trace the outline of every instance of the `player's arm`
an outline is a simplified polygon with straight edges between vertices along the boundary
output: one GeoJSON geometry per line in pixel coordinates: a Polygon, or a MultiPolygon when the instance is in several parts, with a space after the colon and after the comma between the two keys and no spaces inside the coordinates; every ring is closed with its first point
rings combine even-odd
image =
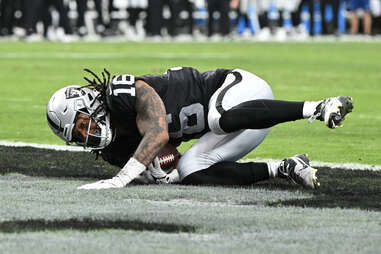
{"type": "Polygon", "coordinates": [[[125,186],[141,174],[153,160],[163,146],[168,142],[169,138],[166,120],[166,113],[164,105],[161,99],[152,87],[143,81],[138,81],[135,83],[136,91],[136,113],[137,111],[136,123],[139,131],[143,137],[139,145],[134,154],[116,176],[111,179],[98,181],[98,182],[81,186],[80,189],[97,189],[120,188],[125,186]]]}
{"type": "Polygon", "coordinates": [[[146,82],[140,80],[136,82],[136,108],[137,116],[136,121],[138,129],[143,138],[133,156],[138,161],[147,167],[151,163],[160,150],[169,140],[168,129],[166,121],[166,112],[164,104],[160,97],[153,88],[149,86],[146,82]]]}

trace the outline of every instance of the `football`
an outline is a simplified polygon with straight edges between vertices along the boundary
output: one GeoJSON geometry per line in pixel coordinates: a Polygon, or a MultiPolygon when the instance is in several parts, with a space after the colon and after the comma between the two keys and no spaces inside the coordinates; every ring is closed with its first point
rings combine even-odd
{"type": "Polygon", "coordinates": [[[157,155],[159,160],[160,165],[163,170],[166,171],[176,168],[179,160],[181,156],[181,154],[176,148],[176,147],[170,144],[166,144],[157,155]]]}

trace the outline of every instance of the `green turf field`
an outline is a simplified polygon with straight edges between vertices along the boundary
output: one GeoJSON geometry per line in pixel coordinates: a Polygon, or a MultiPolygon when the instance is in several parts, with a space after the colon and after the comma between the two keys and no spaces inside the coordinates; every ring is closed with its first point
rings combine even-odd
{"type": "Polygon", "coordinates": [[[381,130],[381,119],[379,115],[379,107],[381,71],[381,43],[200,43],[196,44],[174,43],[139,44],[133,43],[75,43],[71,44],[47,43],[28,44],[13,42],[0,44],[0,120],[2,127],[0,131],[0,140],[22,141],[27,142],[63,144],[49,131],[45,118],[45,107],[52,93],[59,88],[71,84],[84,84],[82,68],[87,67],[99,72],[105,67],[113,73],[132,73],[137,75],[148,73],[163,73],[167,68],[175,66],[192,66],[204,71],[219,67],[228,68],[242,68],[257,74],[270,84],[277,99],[296,100],[317,100],[328,96],[349,95],[354,98],[355,106],[354,112],[345,123],[345,128],[337,130],[329,130],[321,123],[307,124],[306,120],[274,127],[264,142],[251,156],[267,158],[282,158],[287,155],[303,152],[307,152],[315,160],[331,162],[351,162],[381,165],[381,158],[379,154],[381,139],[379,134],[381,130]]]}
{"type": "MultiPolygon", "coordinates": [[[[9,148],[0,146],[0,253],[308,253],[381,253],[381,172],[319,168],[322,187],[316,191],[308,191],[281,180],[267,182],[253,186],[241,187],[137,186],[116,190],[92,191],[77,191],[76,186],[111,176],[119,170],[94,159],[91,154],[48,151],[30,148],[9,148]]],[[[52,134],[46,123],[45,107],[52,93],[59,88],[71,84],[84,84],[82,68],[89,68],[99,72],[105,67],[113,73],[130,73],[134,74],[161,73],[172,66],[191,66],[203,71],[219,68],[240,68],[253,72],[267,81],[272,86],[276,99],[297,100],[314,100],[337,95],[348,95],[354,98],[355,108],[344,123],[344,128],[329,130],[320,121],[309,125],[306,120],[275,126],[262,145],[247,157],[252,158],[281,158],[306,151],[313,160],[338,163],[354,163],[381,165],[381,118],[379,114],[381,91],[381,43],[254,43],[250,42],[216,43],[40,43],[0,42],[0,140],[55,144],[64,144],[52,134]]],[[[182,152],[187,148],[186,144],[181,147],[182,152]]]]}

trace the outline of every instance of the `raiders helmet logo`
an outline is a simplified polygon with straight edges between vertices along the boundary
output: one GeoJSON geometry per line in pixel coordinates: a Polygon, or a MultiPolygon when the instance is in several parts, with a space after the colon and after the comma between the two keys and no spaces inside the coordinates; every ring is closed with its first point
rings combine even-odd
{"type": "Polygon", "coordinates": [[[68,88],[67,88],[65,92],[66,98],[66,99],[70,99],[75,98],[82,96],[82,94],[80,88],[76,87],[70,87],[68,88]]]}

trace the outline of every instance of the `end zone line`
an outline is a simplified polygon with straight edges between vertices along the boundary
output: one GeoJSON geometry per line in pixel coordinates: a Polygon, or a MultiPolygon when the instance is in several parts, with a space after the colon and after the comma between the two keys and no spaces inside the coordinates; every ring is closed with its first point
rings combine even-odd
{"type": "MultiPolygon", "coordinates": [[[[85,149],[81,147],[73,146],[56,145],[42,144],[35,143],[15,142],[6,141],[0,140],[0,146],[15,147],[29,147],[42,149],[46,149],[58,151],[86,152],[90,152],[90,149],[85,149]]],[[[335,168],[339,168],[349,170],[364,170],[377,171],[381,171],[381,165],[374,165],[354,163],[336,163],[316,161],[311,160],[311,167],[326,167],[334,169],[335,168]]],[[[253,161],[262,162],[268,162],[270,161],[275,162],[280,160],[261,158],[255,158],[251,159],[243,159],[239,161],[244,162],[249,162],[253,161]]]]}
{"type": "Polygon", "coordinates": [[[16,142],[12,142],[8,141],[0,140],[0,146],[17,147],[29,147],[42,149],[46,149],[58,151],[63,151],[82,152],[88,152],[91,150],[85,150],[84,148],[76,146],[55,145],[43,144],[34,143],[16,142]]]}
{"type": "MultiPolygon", "coordinates": [[[[338,163],[324,162],[311,160],[310,165],[313,167],[326,167],[331,169],[335,169],[335,168],[339,169],[352,170],[362,170],[377,171],[381,171],[381,165],[371,165],[367,164],[351,163],[352,162],[346,163],[338,163]]],[[[280,160],[271,159],[259,158],[254,158],[252,159],[243,159],[239,161],[242,162],[250,162],[254,161],[259,162],[276,162],[280,160]]]]}

